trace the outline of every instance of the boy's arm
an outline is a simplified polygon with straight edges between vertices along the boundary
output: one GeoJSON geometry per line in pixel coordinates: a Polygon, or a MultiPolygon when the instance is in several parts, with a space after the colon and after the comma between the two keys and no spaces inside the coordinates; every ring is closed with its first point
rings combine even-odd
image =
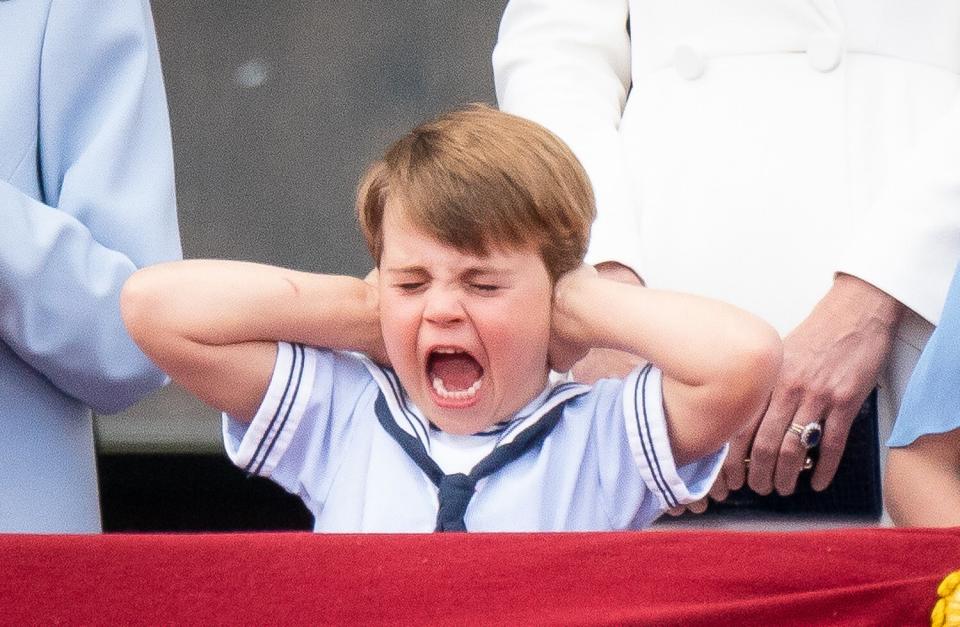
{"type": "Polygon", "coordinates": [[[774,329],[758,318],[730,305],[696,296],[645,288],[604,279],[587,269],[582,268],[560,278],[555,290],[554,329],[557,342],[584,350],[594,347],[617,349],[639,355],[656,365],[663,372],[663,398],[672,448],[676,462],[683,464],[715,451],[740,428],[764,409],[776,378],[782,354],[780,339],[774,329]]]}
{"type": "Polygon", "coordinates": [[[922,436],[906,447],[890,448],[887,461],[884,497],[892,519],[899,526],[947,527],[960,525],[960,429],[941,433],[922,436]]]}
{"type": "Polygon", "coordinates": [[[151,266],[137,272],[126,282],[121,295],[121,312],[131,336],[149,356],[177,382],[205,402],[243,421],[251,421],[264,396],[274,367],[277,340],[337,349],[362,351],[375,359],[385,359],[379,323],[377,291],[373,285],[352,277],[314,274],[253,263],[211,260],[192,260],[151,266]]]}

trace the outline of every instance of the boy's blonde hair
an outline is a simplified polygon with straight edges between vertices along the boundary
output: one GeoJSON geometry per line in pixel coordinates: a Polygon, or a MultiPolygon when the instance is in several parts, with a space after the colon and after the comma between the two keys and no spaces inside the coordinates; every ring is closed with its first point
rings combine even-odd
{"type": "Polygon", "coordinates": [[[536,245],[552,280],[580,265],[586,252],[591,225],[596,213],[592,191],[583,168],[565,144],[539,124],[481,105],[473,105],[420,125],[391,146],[382,159],[372,164],[360,183],[356,206],[361,229],[374,261],[379,265],[383,243],[382,229],[385,206],[389,197],[411,223],[444,244],[482,257],[492,248],[518,248],[530,244],[536,245]]]}

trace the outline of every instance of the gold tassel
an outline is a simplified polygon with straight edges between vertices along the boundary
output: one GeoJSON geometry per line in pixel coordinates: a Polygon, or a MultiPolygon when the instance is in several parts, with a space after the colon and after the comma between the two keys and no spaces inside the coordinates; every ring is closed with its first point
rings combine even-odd
{"type": "Polygon", "coordinates": [[[960,627],[960,570],[948,574],[938,586],[937,593],[939,597],[931,613],[931,627],[960,627]]]}

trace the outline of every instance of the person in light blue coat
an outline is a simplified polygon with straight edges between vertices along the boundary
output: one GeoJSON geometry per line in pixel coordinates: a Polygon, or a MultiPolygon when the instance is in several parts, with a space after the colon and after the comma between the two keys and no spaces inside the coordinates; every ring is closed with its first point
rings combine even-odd
{"type": "Polygon", "coordinates": [[[891,448],[886,472],[888,489],[885,495],[892,518],[897,525],[935,527],[960,525],[960,266],[957,267],[938,326],[930,338],[910,379],[898,417],[888,444],[891,448]]]}
{"type": "Polygon", "coordinates": [[[148,0],[0,0],[0,532],[95,532],[101,529],[91,412],[112,413],[123,409],[164,384],[165,377],[129,338],[120,319],[118,294],[123,283],[137,268],[181,256],[176,214],[171,134],[153,22],[148,0]]]}

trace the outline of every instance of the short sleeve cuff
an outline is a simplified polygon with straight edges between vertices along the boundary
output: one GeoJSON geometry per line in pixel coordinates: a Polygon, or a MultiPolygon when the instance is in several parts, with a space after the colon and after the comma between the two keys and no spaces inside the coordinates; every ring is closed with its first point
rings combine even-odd
{"type": "Polygon", "coordinates": [[[627,435],[631,452],[641,476],[650,491],[657,496],[663,508],[670,508],[695,501],[706,495],[718,474],[726,455],[727,445],[712,454],[677,468],[668,435],[662,396],[662,375],[658,369],[649,364],[630,374],[624,383],[623,401],[627,435]]]}
{"type": "Polygon", "coordinates": [[[248,473],[270,476],[287,449],[305,411],[313,385],[316,368],[316,352],[305,348],[301,345],[282,342],[278,344],[277,358],[272,377],[262,403],[252,421],[246,424],[223,413],[222,427],[226,453],[234,464],[248,473]]]}

